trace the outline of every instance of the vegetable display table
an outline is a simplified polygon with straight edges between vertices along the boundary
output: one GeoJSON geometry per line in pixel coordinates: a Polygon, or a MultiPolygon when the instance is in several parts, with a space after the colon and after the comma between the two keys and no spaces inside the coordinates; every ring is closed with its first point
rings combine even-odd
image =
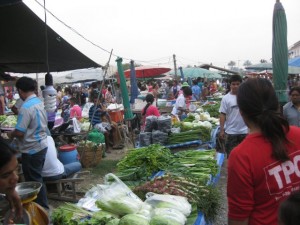
{"type": "MultiPolygon", "coordinates": [[[[214,177],[212,177],[210,183],[214,184],[215,186],[219,180],[221,171],[222,164],[224,163],[225,155],[222,153],[217,153],[216,160],[217,158],[217,162],[219,169],[219,170],[218,174],[214,177]]],[[[194,224],[195,225],[208,225],[210,224],[206,223],[205,218],[202,212],[200,212],[199,211],[198,216],[194,224]]]]}
{"type": "MultiPolygon", "coordinates": [[[[211,184],[212,184],[216,185],[218,182],[220,177],[221,169],[222,166],[224,162],[225,156],[223,153],[217,153],[216,158],[219,169],[218,174],[215,176],[210,178],[212,179],[208,182],[211,184]]],[[[197,218],[194,224],[195,225],[208,225],[210,224],[206,223],[205,218],[202,212],[199,211],[197,218]]],[[[156,177],[163,176],[165,172],[164,171],[160,171],[155,174],[154,174],[152,178],[156,177]]]]}

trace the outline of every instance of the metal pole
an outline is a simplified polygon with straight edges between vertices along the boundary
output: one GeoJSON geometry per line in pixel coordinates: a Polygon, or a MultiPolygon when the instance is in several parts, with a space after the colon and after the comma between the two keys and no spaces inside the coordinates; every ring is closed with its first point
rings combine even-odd
{"type": "Polygon", "coordinates": [[[177,78],[177,69],[176,60],[176,56],[174,53],[173,56],[174,68],[175,74],[175,78],[177,81],[178,76],[177,78]]]}

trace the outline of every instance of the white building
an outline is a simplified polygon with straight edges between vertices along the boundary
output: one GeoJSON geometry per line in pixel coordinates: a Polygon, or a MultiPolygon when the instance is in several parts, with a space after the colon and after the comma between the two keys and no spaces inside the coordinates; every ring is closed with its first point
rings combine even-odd
{"type": "Polygon", "coordinates": [[[289,47],[288,51],[289,55],[289,59],[297,57],[300,57],[300,41],[297,42],[291,46],[289,47]]]}

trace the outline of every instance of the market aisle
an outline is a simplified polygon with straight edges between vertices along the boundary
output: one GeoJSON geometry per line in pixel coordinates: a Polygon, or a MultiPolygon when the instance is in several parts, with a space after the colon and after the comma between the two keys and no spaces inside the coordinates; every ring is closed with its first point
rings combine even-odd
{"type": "Polygon", "coordinates": [[[214,224],[215,225],[227,225],[227,214],[228,210],[227,201],[227,193],[226,195],[227,189],[227,159],[225,159],[223,164],[222,167],[221,172],[220,179],[217,185],[221,193],[221,208],[216,221],[214,224]]]}

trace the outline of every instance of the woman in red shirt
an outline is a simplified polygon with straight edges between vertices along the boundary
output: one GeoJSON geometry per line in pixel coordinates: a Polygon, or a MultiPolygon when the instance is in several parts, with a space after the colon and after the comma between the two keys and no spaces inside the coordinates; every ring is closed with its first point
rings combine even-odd
{"type": "Polygon", "coordinates": [[[143,121],[143,125],[145,125],[145,118],[149,116],[153,116],[152,115],[159,117],[157,116],[161,116],[160,115],[158,108],[156,106],[152,105],[154,101],[154,96],[151,94],[147,94],[146,98],[145,99],[147,103],[145,107],[144,107],[142,111],[143,121]]]}
{"type": "Polygon", "coordinates": [[[254,78],[242,83],[239,87],[237,95],[237,104],[244,120],[249,129],[249,132],[245,139],[236,147],[231,151],[228,161],[228,183],[227,187],[228,205],[228,225],[278,225],[278,210],[280,203],[286,199],[290,194],[300,189],[300,128],[295,126],[289,126],[288,122],[283,118],[280,112],[280,106],[274,88],[269,80],[260,78],[254,78]]]}

